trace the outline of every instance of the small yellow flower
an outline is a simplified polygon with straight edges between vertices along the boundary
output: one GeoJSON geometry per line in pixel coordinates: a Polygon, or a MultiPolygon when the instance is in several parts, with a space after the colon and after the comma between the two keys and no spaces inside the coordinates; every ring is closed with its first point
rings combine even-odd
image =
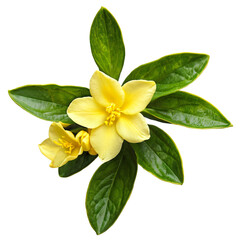
{"type": "Polygon", "coordinates": [[[48,158],[51,160],[50,167],[56,168],[62,166],[68,162],[75,159],[85,151],[89,151],[90,154],[95,155],[96,153],[92,148],[90,144],[90,140],[89,135],[86,131],[80,131],[76,136],[70,131],[64,129],[61,123],[52,123],[49,129],[49,138],[43,141],[39,146],[40,151],[48,158]]]}
{"type": "Polygon", "coordinates": [[[115,157],[120,151],[124,139],[129,142],[134,143],[141,142],[150,138],[149,128],[144,118],[140,112],[145,109],[148,104],[151,100],[156,88],[155,81],[137,80],[130,81],[122,86],[114,79],[97,70],[93,75],[90,81],[90,92],[92,97],[88,97],[78,98],[72,101],[67,111],[69,117],[76,123],[86,127],[91,128],[90,140],[91,144],[102,160],[107,161],[115,157]]]}

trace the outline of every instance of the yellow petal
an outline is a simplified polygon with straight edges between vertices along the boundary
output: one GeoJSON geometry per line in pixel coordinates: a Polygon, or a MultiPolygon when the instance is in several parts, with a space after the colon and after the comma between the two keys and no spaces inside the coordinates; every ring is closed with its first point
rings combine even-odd
{"type": "Polygon", "coordinates": [[[81,145],[79,149],[79,154],[78,155],[84,154],[83,153],[83,147],[81,145]]]}
{"type": "Polygon", "coordinates": [[[88,151],[90,155],[97,155],[96,151],[91,147],[89,151],[88,151]]]}
{"type": "Polygon", "coordinates": [[[119,82],[103,73],[99,71],[96,71],[90,80],[90,91],[93,98],[100,104],[105,107],[109,106],[112,103],[116,104],[117,107],[121,107],[124,101],[124,91],[123,91],[119,82]]]}
{"type": "Polygon", "coordinates": [[[84,97],[82,98],[78,98],[72,101],[67,110],[67,113],[70,118],[75,122],[80,125],[90,128],[95,128],[103,124],[107,116],[107,112],[106,112],[104,107],[100,106],[92,97],[84,97]]]}
{"type": "Polygon", "coordinates": [[[70,124],[67,123],[59,122],[63,127],[64,128],[68,127],[70,124]]]}
{"type": "Polygon", "coordinates": [[[54,158],[50,164],[49,166],[53,168],[57,168],[62,166],[66,164],[69,161],[73,160],[77,158],[78,154],[72,154],[70,155],[65,152],[64,149],[60,148],[57,152],[54,158]]]}
{"type": "Polygon", "coordinates": [[[60,140],[58,139],[64,138],[66,141],[71,142],[76,144],[78,142],[75,139],[75,138],[74,134],[70,131],[65,130],[61,124],[62,123],[58,123],[54,122],[55,123],[52,123],[49,129],[49,137],[54,143],[54,141],[58,142],[60,140]]]}
{"type": "Polygon", "coordinates": [[[48,159],[52,160],[54,159],[56,154],[61,147],[55,144],[48,138],[49,139],[44,140],[40,145],[39,143],[39,148],[42,154],[48,158],[48,159]]]}
{"type": "Polygon", "coordinates": [[[116,127],[117,131],[122,138],[131,143],[136,143],[144,141],[150,138],[150,133],[149,128],[142,114],[138,113],[139,114],[131,115],[126,115],[122,114],[120,118],[118,120],[116,124],[116,127]]]}
{"type": "Polygon", "coordinates": [[[124,90],[125,94],[125,98],[123,106],[121,108],[121,112],[125,113],[126,114],[135,114],[140,112],[143,111],[151,100],[153,95],[154,94],[156,89],[156,85],[154,81],[138,80],[132,80],[134,81],[130,81],[123,85],[122,89],[124,90]]]}
{"type": "Polygon", "coordinates": [[[49,137],[48,139],[44,140],[40,145],[39,143],[39,148],[42,154],[51,160],[50,167],[51,167],[55,168],[60,167],[67,163],[68,161],[76,159],[79,154],[80,156],[79,147],[80,146],[75,147],[71,154],[67,154],[64,149],[51,141],[49,137]]]}
{"type": "Polygon", "coordinates": [[[119,135],[116,130],[115,125],[111,126],[109,126],[103,125],[95,129],[92,129],[90,137],[90,141],[92,146],[99,156],[103,161],[107,161],[112,159],[120,152],[123,141],[123,140],[119,135]]]}

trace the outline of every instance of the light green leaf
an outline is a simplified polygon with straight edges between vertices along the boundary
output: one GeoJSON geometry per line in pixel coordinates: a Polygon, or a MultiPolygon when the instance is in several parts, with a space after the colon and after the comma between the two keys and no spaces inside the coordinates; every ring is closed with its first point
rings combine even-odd
{"type": "Polygon", "coordinates": [[[166,56],[157,60],[140,66],[131,72],[127,78],[126,78],[125,82],[132,80],[137,80],[141,79],[146,80],[153,80],[157,83],[157,88],[152,100],[154,100],[158,98],[175,92],[191,83],[199,76],[206,66],[209,60],[209,56],[204,54],[188,53],[180,53],[166,56]]]}
{"type": "Polygon", "coordinates": [[[231,123],[221,114],[219,110],[209,103],[203,99],[197,96],[184,92],[177,92],[172,94],[159,98],[151,102],[143,112],[143,114],[147,112],[146,117],[150,115],[157,119],[163,120],[171,123],[193,128],[223,128],[230,127],[231,123]]]}
{"type": "Polygon", "coordinates": [[[96,159],[98,155],[91,155],[87,152],[83,152],[83,154],[78,156],[78,158],[74,160],[70,161],[66,164],[59,168],[58,167],[58,172],[60,177],[68,177],[82,170],[90,164],[96,159]]]}
{"type": "Polygon", "coordinates": [[[46,85],[29,85],[18,88],[9,91],[9,94],[13,101],[17,104],[22,108],[35,116],[45,120],[58,122],[59,121],[66,123],[73,123],[71,119],[68,116],[66,111],[69,105],[74,99],[79,97],[90,96],[90,92],[87,88],[70,86],[46,85]]]}
{"type": "Polygon", "coordinates": [[[107,230],[113,224],[120,214],[128,199],[132,191],[137,171],[137,166],[136,157],[130,145],[126,142],[125,142],[119,155],[112,160],[101,165],[95,173],[92,178],[89,185],[86,198],[86,207],[89,220],[91,225],[98,235],[107,230]]]}
{"type": "Polygon", "coordinates": [[[91,27],[90,36],[90,42],[92,54],[95,61],[99,68],[99,70],[105,73],[111,77],[118,80],[124,63],[125,53],[125,49],[120,28],[119,27],[117,22],[108,10],[102,7],[99,11],[95,17],[91,27]]]}
{"type": "Polygon", "coordinates": [[[162,180],[173,183],[179,184],[183,184],[184,179],[182,163],[180,155],[176,146],[172,139],[163,131],[155,126],[150,125],[150,132],[151,136],[149,140],[139,143],[131,144],[136,154],[138,163],[146,170],[162,180]]]}

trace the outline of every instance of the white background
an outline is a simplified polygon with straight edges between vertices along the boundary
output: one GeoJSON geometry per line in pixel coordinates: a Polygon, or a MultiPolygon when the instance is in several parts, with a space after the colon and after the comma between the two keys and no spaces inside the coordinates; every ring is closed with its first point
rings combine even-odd
{"type": "Polygon", "coordinates": [[[11,239],[40,240],[56,239],[60,240],[129,239],[200,240],[224,239],[239,240],[240,193],[240,160],[239,153],[240,143],[239,139],[240,133],[239,94],[240,44],[239,27],[240,19],[238,1],[181,0],[157,1],[150,0],[108,1],[93,0],[89,1],[37,0],[1,0],[0,7],[0,81],[1,125],[0,208],[0,239],[7,240],[11,239]],[[121,82],[136,67],[144,63],[149,62],[171,53],[184,52],[206,53],[210,55],[210,62],[202,75],[193,83],[184,90],[203,97],[216,106],[234,124],[232,128],[216,130],[198,130],[177,126],[155,123],[170,135],[177,144],[183,160],[185,179],[183,186],[163,182],[139,167],[138,173],[133,192],[120,217],[108,231],[99,236],[95,234],[88,221],[85,209],[85,195],[90,178],[101,163],[99,159],[82,172],[67,179],[58,178],[57,170],[49,168],[49,160],[42,155],[38,149],[38,144],[47,138],[48,130],[50,123],[39,119],[22,110],[9,98],[7,90],[28,84],[42,84],[55,83],[61,85],[78,85],[87,87],[90,77],[97,68],[91,55],[89,43],[89,31],[93,18],[102,5],[106,7],[116,18],[122,30],[126,49],[126,57],[121,82]]]}

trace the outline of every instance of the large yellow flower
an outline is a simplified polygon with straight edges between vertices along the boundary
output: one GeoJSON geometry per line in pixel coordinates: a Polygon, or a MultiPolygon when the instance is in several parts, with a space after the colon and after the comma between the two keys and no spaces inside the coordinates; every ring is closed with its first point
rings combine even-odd
{"type": "Polygon", "coordinates": [[[43,141],[39,146],[40,151],[48,158],[51,160],[50,167],[56,168],[62,166],[68,162],[75,159],[85,151],[89,151],[90,154],[95,155],[96,153],[92,148],[90,144],[90,140],[89,135],[86,131],[80,131],[76,136],[70,131],[64,129],[61,123],[52,123],[49,129],[49,138],[43,141]]]}
{"type": "Polygon", "coordinates": [[[67,111],[69,117],[78,124],[92,129],[90,136],[90,143],[103,161],[107,161],[115,157],[120,151],[124,139],[125,140],[132,143],[141,142],[150,138],[149,128],[144,118],[140,112],[145,109],[147,105],[151,100],[156,88],[155,81],[137,80],[130,81],[122,86],[114,79],[97,70],[93,75],[90,81],[90,92],[92,97],[88,97],[78,98],[72,101],[67,111]]]}

